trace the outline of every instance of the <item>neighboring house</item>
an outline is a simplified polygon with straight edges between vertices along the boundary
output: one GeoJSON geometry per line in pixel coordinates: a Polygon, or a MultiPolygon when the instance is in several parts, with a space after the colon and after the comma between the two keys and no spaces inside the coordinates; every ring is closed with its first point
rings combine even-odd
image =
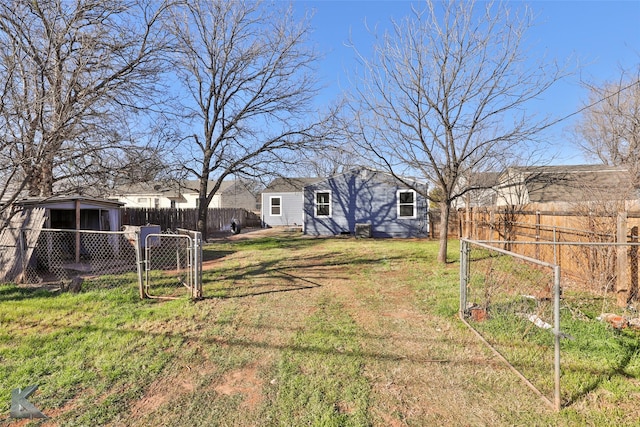
{"type": "Polygon", "coordinates": [[[126,208],[173,208],[186,206],[189,203],[180,190],[180,186],[176,183],[148,182],[141,182],[139,183],[123,185],[114,188],[110,193],[109,198],[122,202],[126,208]]]}
{"type": "Polygon", "coordinates": [[[452,206],[455,209],[470,207],[481,207],[492,206],[496,205],[497,195],[496,187],[502,174],[498,172],[481,172],[472,174],[467,178],[462,176],[457,187],[459,191],[466,189],[464,194],[453,201],[452,206]]]}
{"type": "MultiPolygon", "coordinates": [[[[110,198],[120,201],[127,207],[134,208],[197,208],[199,203],[198,194],[199,181],[183,181],[179,182],[148,182],[119,186],[111,192],[110,198]]],[[[221,186],[212,199],[209,208],[240,208],[254,213],[260,209],[257,203],[257,192],[250,183],[240,180],[223,181],[221,186]]],[[[215,182],[209,181],[209,191],[213,188],[215,182]]]]}
{"type": "Polygon", "coordinates": [[[427,194],[427,184],[413,180],[404,179],[411,185],[406,185],[388,173],[362,168],[358,168],[348,172],[324,179],[304,187],[304,222],[303,233],[310,235],[332,235],[347,234],[377,237],[426,237],[428,233],[428,203],[423,194],[427,194]]]}
{"type": "Polygon", "coordinates": [[[626,168],[601,165],[563,165],[561,166],[514,167],[506,170],[501,176],[496,190],[497,194],[496,205],[500,206],[511,205],[525,205],[531,203],[574,203],[594,201],[621,200],[638,200],[638,190],[633,188],[631,176],[626,168]]]}
{"type": "Polygon", "coordinates": [[[319,181],[322,178],[276,178],[263,190],[261,204],[262,208],[261,219],[263,227],[294,226],[302,226],[303,221],[304,203],[303,195],[305,186],[319,181]]]}

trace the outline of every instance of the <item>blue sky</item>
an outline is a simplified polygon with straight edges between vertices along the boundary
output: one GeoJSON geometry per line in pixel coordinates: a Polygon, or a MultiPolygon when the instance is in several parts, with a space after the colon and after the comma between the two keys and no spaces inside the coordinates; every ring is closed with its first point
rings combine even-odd
{"type": "MultiPolygon", "coordinates": [[[[619,76],[619,67],[631,68],[640,63],[640,0],[608,1],[531,1],[527,2],[536,16],[535,24],[526,37],[537,46],[537,53],[562,62],[571,57],[577,58],[581,65],[580,72],[555,85],[538,104],[541,114],[550,114],[557,118],[569,115],[581,108],[586,99],[586,93],[579,83],[581,79],[593,82],[616,80],[619,76]]],[[[353,50],[345,45],[351,34],[356,45],[361,49],[372,43],[372,39],[366,32],[364,23],[386,25],[391,17],[398,20],[411,13],[409,1],[334,0],[319,0],[313,1],[293,0],[296,12],[302,14],[306,10],[316,10],[311,22],[314,29],[312,39],[325,57],[321,63],[321,78],[326,87],[323,99],[335,97],[347,84],[346,71],[355,66],[353,50]]],[[[556,164],[577,164],[594,161],[584,158],[572,142],[568,131],[577,117],[573,116],[549,129],[544,137],[553,144],[556,164]]],[[[512,0],[512,7],[521,7],[525,2],[512,0]]]]}

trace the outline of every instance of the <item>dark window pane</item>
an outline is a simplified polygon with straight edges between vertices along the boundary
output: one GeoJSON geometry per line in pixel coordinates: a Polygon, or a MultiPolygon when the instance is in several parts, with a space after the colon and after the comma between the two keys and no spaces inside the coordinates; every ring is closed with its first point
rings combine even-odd
{"type": "Polygon", "coordinates": [[[328,216],[329,214],[329,205],[318,205],[317,208],[317,215],[320,216],[328,216]]]}
{"type": "Polygon", "coordinates": [[[400,192],[399,194],[400,202],[401,204],[408,203],[412,204],[414,200],[414,193],[412,192],[400,192]]]}
{"type": "Polygon", "coordinates": [[[271,215],[281,215],[281,197],[271,198],[271,215]]]}
{"type": "Polygon", "coordinates": [[[409,216],[414,216],[413,206],[411,205],[401,205],[400,208],[400,216],[404,216],[402,217],[409,216]]]}
{"type": "Polygon", "coordinates": [[[329,193],[317,193],[317,203],[320,204],[328,204],[329,202],[329,193]]]}

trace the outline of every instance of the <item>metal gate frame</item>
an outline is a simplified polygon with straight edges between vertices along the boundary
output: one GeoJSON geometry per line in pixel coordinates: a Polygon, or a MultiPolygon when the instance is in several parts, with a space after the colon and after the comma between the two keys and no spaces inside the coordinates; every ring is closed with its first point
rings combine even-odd
{"type": "Polygon", "coordinates": [[[150,271],[154,270],[151,263],[152,257],[151,249],[157,246],[158,241],[160,246],[163,238],[169,237],[186,241],[185,245],[180,248],[185,249],[187,253],[186,280],[180,281],[188,290],[192,299],[202,299],[202,240],[201,233],[195,231],[179,229],[177,233],[151,233],[146,235],[144,239],[144,245],[142,245],[142,239],[139,239],[138,250],[139,259],[138,264],[138,270],[140,293],[140,298],[165,299],[177,299],[182,297],[177,297],[153,295],[150,291],[151,283],[150,271]]]}
{"type": "Polygon", "coordinates": [[[561,366],[560,340],[563,334],[560,329],[560,284],[561,270],[559,265],[549,263],[499,248],[490,244],[504,244],[504,241],[478,241],[461,238],[460,243],[459,289],[460,293],[459,302],[459,319],[493,352],[495,356],[506,364],[520,379],[552,408],[557,412],[561,410],[561,392],[560,388],[561,366]],[[499,352],[466,320],[465,311],[467,307],[467,288],[469,283],[471,258],[470,254],[472,245],[502,254],[548,268],[553,272],[553,318],[552,332],[554,336],[554,361],[553,365],[554,391],[553,402],[541,392],[499,352]]]}

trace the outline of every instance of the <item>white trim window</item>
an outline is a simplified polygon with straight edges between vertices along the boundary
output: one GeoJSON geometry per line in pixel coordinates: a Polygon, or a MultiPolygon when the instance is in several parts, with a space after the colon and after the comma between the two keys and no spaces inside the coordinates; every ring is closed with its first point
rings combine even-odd
{"type": "Polygon", "coordinates": [[[282,214],[282,198],[279,196],[271,196],[269,206],[270,204],[270,215],[273,216],[281,216],[282,214]]]}
{"type": "Polygon", "coordinates": [[[397,214],[398,218],[407,219],[416,218],[417,206],[417,201],[416,194],[415,190],[397,190],[397,214]]]}
{"type": "Polygon", "coordinates": [[[332,212],[331,205],[331,191],[315,191],[315,207],[314,211],[316,217],[331,217],[332,212]]]}

